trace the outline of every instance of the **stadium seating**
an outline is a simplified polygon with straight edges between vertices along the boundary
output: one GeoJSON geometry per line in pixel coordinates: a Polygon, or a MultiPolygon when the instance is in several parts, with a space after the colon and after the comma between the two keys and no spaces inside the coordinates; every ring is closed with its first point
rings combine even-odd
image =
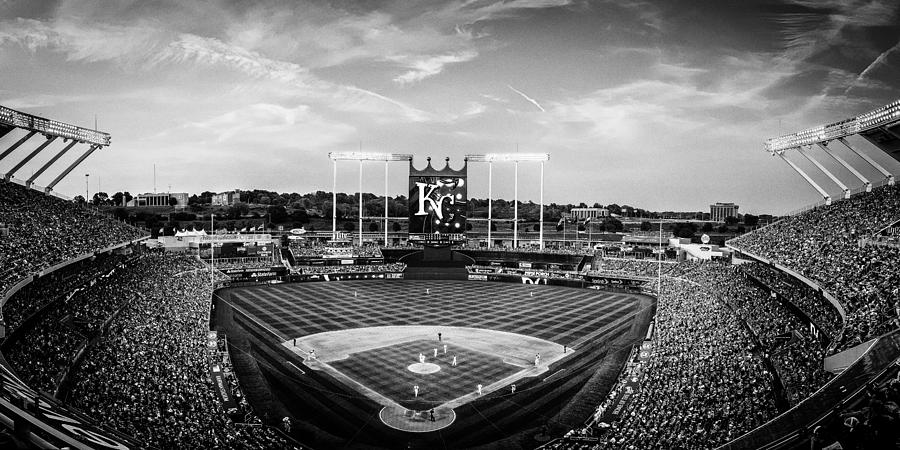
{"type": "MultiPolygon", "coordinates": [[[[106,253],[82,259],[33,280],[31,284],[10,297],[3,310],[10,337],[3,344],[5,358],[25,383],[84,411],[101,426],[132,437],[154,448],[295,448],[248,409],[242,419],[247,425],[237,425],[224,411],[209,374],[210,364],[216,361],[205,345],[211,299],[210,278],[195,259],[157,254],[133,253],[106,253]]],[[[146,236],[145,232],[78,205],[0,180],[0,216],[9,233],[0,238],[0,293],[37,272],[146,236]]]]}
{"type": "Polygon", "coordinates": [[[290,444],[268,427],[261,427],[259,418],[251,414],[243,419],[249,426],[238,426],[230,420],[217,397],[208,371],[216,356],[204,348],[211,297],[210,278],[195,259],[161,254],[147,254],[80,291],[67,302],[58,301],[45,310],[40,320],[23,335],[6,356],[18,373],[31,384],[52,394],[56,392],[69,403],[107,426],[157,448],[291,448],[290,444]],[[70,390],[59,383],[69,380],[70,390]]]}
{"type": "Polygon", "coordinates": [[[303,274],[332,274],[355,273],[393,272],[403,272],[406,268],[406,264],[402,263],[392,263],[390,264],[352,265],[340,266],[297,266],[297,270],[303,274]]]}
{"type": "MultiPolygon", "coordinates": [[[[607,431],[597,437],[601,448],[710,448],[727,442],[773,418],[779,413],[801,401],[826,383],[833,376],[822,369],[823,345],[810,332],[807,324],[791,308],[772,296],[770,287],[748,274],[747,268],[714,262],[682,262],[668,267],[662,282],[662,295],[658,297],[656,325],[647,366],[637,371],[623,370],[620,382],[598,408],[598,417],[612,420],[607,431]],[[614,417],[608,414],[609,403],[636,374],[645,374],[638,392],[614,417]],[[790,336],[788,343],[780,337],[790,336]]],[[[658,263],[640,260],[605,259],[597,262],[603,271],[635,276],[655,276],[658,263]]],[[[594,448],[583,440],[596,430],[577,429],[545,448],[567,449],[594,448]]],[[[655,289],[655,283],[648,283],[648,288],[655,289]]]]}
{"type": "MultiPolygon", "coordinates": [[[[710,448],[728,441],[772,418],[778,412],[771,376],[765,369],[760,353],[754,350],[754,337],[721,296],[727,294],[690,281],[665,278],[657,308],[655,335],[645,378],[635,397],[619,414],[620,419],[600,438],[603,448],[626,449],[710,448]]],[[[720,277],[721,266],[701,270],[704,277],[720,277]]]]}
{"type": "Polygon", "coordinates": [[[898,327],[898,296],[900,292],[900,254],[894,248],[879,246],[860,246],[860,240],[868,237],[900,218],[900,186],[886,186],[867,193],[863,193],[841,202],[811,210],[785,219],[731,241],[734,247],[785,266],[813,280],[836,297],[843,305],[847,315],[842,336],[838,338],[835,350],[843,350],[883,334],[898,327]]]}
{"type": "Polygon", "coordinates": [[[71,203],[24,187],[11,182],[0,181],[0,218],[9,230],[9,234],[0,240],[0,293],[4,292],[17,281],[31,274],[81,255],[88,254],[124,242],[132,241],[147,235],[143,231],[106,216],[71,203]]]}

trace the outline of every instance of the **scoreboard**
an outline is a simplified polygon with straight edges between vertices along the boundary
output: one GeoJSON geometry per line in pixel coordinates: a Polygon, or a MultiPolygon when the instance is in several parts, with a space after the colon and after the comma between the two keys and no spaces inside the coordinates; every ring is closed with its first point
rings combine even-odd
{"type": "Polygon", "coordinates": [[[409,186],[409,231],[411,239],[416,234],[442,235],[447,234],[459,235],[465,233],[467,204],[467,164],[459,170],[453,170],[450,166],[448,157],[444,169],[435,169],[431,164],[431,158],[428,158],[428,165],[422,170],[416,169],[410,159],[409,186]]]}

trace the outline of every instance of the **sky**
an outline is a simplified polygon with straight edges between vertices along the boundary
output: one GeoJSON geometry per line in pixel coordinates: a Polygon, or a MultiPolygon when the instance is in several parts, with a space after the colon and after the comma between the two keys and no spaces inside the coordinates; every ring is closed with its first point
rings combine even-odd
{"type": "MultiPolygon", "coordinates": [[[[412,153],[419,167],[429,155],[440,165],[446,156],[457,169],[466,154],[548,152],[551,158],[544,166],[544,202],[626,204],[652,210],[708,211],[710,202],[736,202],[743,212],[779,214],[819,200],[818,194],[784,162],[764,152],[765,139],[854,116],[900,98],[900,2],[835,0],[610,1],[542,0],[393,1],[207,0],[0,0],[0,105],[73,124],[110,132],[113,144],[96,152],[55,188],[69,197],[85,193],[85,174],[89,174],[89,192],[153,192],[156,166],[156,191],[193,192],[256,188],[301,193],[332,189],[331,151],[412,153]]],[[[519,163],[519,200],[540,201],[540,164],[519,163]]],[[[496,163],[493,169],[492,197],[512,199],[514,195],[514,165],[496,163]]],[[[469,168],[469,197],[485,198],[488,192],[487,165],[473,162],[469,168]]],[[[384,163],[363,164],[363,191],[384,193],[384,163]]],[[[358,192],[359,163],[339,162],[337,190],[358,192]]],[[[408,164],[389,164],[389,194],[406,193],[408,164]]],[[[900,165],[856,137],[850,141],[899,174],[900,165]]],[[[16,174],[24,180],[51,157],[47,150],[16,174]]],[[[0,138],[0,149],[6,149],[21,133],[0,138]]],[[[46,184],[57,174],[51,169],[36,181],[46,184]]],[[[839,190],[818,173],[829,191],[839,190]]],[[[0,160],[3,173],[15,163],[0,160]]],[[[71,151],[58,165],[78,157],[71,151]]]]}

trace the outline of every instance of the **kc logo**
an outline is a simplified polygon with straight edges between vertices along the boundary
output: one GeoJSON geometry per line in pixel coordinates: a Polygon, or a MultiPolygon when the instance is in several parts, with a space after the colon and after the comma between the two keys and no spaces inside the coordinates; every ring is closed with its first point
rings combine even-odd
{"type": "Polygon", "coordinates": [[[455,204],[455,199],[452,194],[448,194],[441,196],[436,199],[432,198],[432,196],[436,190],[442,186],[435,184],[430,184],[419,182],[415,183],[419,191],[419,207],[415,215],[427,215],[428,213],[425,209],[426,202],[430,203],[432,209],[439,220],[443,219],[442,207],[444,200],[449,199],[450,204],[455,204]]]}

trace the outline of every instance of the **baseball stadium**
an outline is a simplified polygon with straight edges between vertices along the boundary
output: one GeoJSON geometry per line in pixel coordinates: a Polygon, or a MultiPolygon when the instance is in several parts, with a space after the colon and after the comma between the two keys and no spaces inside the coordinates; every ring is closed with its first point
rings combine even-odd
{"type": "MultiPolygon", "coordinates": [[[[378,233],[256,229],[251,232],[183,232],[151,239],[150,233],[57,195],[53,189],[15,178],[15,166],[3,181],[4,259],[2,416],[11,440],[43,448],[165,448],[182,447],[277,448],[801,448],[825,439],[837,443],[862,410],[888,398],[896,385],[900,346],[892,307],[897,288],[895,236],[899,202],[893,175],[889,173],[770,224],[718,245],[673,239],[660,220],[655,256],[598,241],[568,241],[541,221],[530,231],[495,231],[492,226],[466,227],[467,164],[548,163],[550,154],[467,155],[461,169],[416,165],[413,154],[331,153],[331,160],[372,160],[409,162],[410,213],[406,230],[378,233]],[[828,237],[832,245],[825,250],[802,236],[828,237]]],[[[812,143],[830,154],[835,142],[865,156],[849,139],[866,139],[875,149],[897,157],[900,101],[850,119],[767,141],[767,151],[789,163],[817,189],[822,189],[787,157],[812,143]]],[[[63,177],[94,151],[110,143],[108,135],[3,108],[3,135],[14,135],[4,157],[38,133],[87,147],[81,157],[58,174],[63,177]]],[[[862,440],[888,445],[896,439],[887,422],[868,421],[862,440]]],[[[37,174],[53,167],[54,157],[37,174]]]]}
{"type": "Polygon", "coordinates": [[[263,449],[822,450],[900,449],[900,119],[896,72],[897,32],[898,6],[889,2],[758,2],[767,14],[757,15],[741,2],[698,7],[680,2],[476,1],[414,4],[347,2],[285,2],[0,2],[0,449],[263,449]],[[736,203],[713,202],[708,213],[682,211],[683,197],[747,191],[769,212],[816,201],[781,215],[740,213],[736,203]],[[577,203],[606,191],[667,205],[654,211],[625,205],[577,203]],[[858,57],[868,64],[848,70],[831,59],[858,57]],[[125,188],[150,181],[154,187],[134,196],[125,188]],[[735,166],[721,173],[715,151],[735,166]],[[268,191],[286,184],[309,194],[268,191]],[[810,94],[818,78],[834,85],[810,94]],[[519,152],[518,134],[534,137],[519,152]],[[94,114],[92,127],[72,119],[94,114]],[[300,148],[286,157],[278,145],[300,148]],[[98,84],[116,95],[95,95],[98,84]]]}

